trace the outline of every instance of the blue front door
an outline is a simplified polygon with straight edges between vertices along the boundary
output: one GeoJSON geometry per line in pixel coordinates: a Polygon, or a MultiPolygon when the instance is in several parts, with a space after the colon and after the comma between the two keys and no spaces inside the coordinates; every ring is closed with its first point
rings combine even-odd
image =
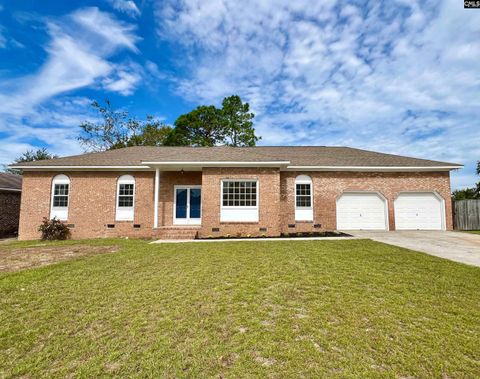
{"type": "Polygon", "coordinates": [[[201,225],[201,190],[200,186],[175,186],[174,213],[174,223],[182,225],[201,225]]]}

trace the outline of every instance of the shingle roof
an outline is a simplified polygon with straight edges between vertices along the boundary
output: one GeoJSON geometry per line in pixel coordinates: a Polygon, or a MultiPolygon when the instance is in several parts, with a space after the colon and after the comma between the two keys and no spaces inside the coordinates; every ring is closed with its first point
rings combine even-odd
{"type": "Polygon", "coordinates": [[[8,173],[0,173],[0,189],[19,190],[21,190],[22,186],[22,176],[8,173]]]}
{"type": "Polygon", "coordinates": [[[278,146],[244,147],[239,148],[222,146],[216,147],[158,147],[138,146],[114,150],[33,162],[25,162],[14,165],[15,167],[30,166],[41,166],[45,167],[58,166],[138,166],[145,162],[256,162],[289,161],[291,166],[366,167],[457,167],[459,164],[415,158],[369,151],[346,147],[302,146],[278,146]]]}

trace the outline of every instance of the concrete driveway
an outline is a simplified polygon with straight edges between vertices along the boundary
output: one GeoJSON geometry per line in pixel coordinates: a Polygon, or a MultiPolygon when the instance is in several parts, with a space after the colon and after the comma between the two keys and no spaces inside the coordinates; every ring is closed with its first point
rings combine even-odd
{"type": "Polygon", "coordinates": [[[389,232],[383,231],[348,231],[347,233],[354,235],[355,237],[368,238],[377,241],[418,251],[450,260],[480,267],[480,235],[472,234],[464,232],[438,231],[393,231],[389,232]]]}

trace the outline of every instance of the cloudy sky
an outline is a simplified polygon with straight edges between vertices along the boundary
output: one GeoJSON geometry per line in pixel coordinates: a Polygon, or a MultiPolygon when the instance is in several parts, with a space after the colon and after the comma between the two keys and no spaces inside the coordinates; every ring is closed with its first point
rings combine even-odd
{"type": "Polygon", "coordinates": [[[452,183],[455,188],[474,185],[474,162],[480,158],[480,10],[464,10],[460,0],[432,1],[402,0],[385,1],[285,0],[144,0],[52,1],[0,0],[0,164],[8,163],[27,149],[45,147],[61,156],[83,152],[76,139],[80,122],[95,119],[89,104],[94,100],[110,99],[114,106],[125,109],[140,117],[150,114],[172,124],[178,115],[202,104],[219,104],[224,96],[238,94],[249,103],[256,114],[256,127],[264,145],[343,145],[465,164],[466,168],[453,174],[452,183]]]}

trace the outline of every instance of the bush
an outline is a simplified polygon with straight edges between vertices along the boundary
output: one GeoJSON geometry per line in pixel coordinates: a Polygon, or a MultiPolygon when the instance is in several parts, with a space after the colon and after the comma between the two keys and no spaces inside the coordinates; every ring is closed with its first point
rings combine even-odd
{"type": "Polygon", "coordinates": [[[62,222],[56,218],[56,217],[50,220],[44,216],[43,221],[38,230],[42,233],[42,240],[67,240],[70,236],[70,231],[68,227],[62,222]]]}

